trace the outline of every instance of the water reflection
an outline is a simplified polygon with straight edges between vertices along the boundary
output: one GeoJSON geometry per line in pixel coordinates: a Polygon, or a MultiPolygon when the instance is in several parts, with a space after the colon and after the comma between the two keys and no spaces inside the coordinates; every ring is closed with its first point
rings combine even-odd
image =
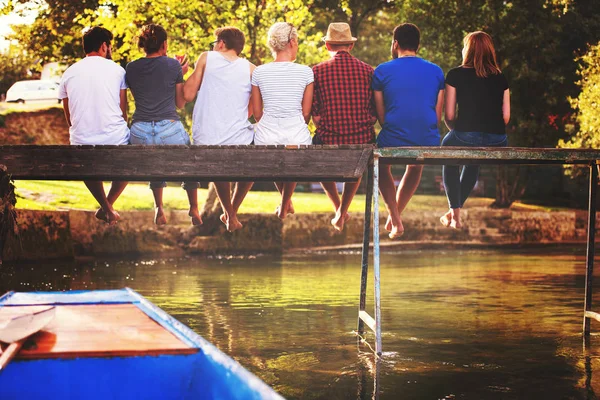
{"type": "MultiPolygon", "coordinates": [[[[385,253],[382,257],[382,278],[383,358],[377,361],[366,346],[357,346],[353,331],[356,327],[360,276],[360,253],[286,256],[282,258],[188,258],[176,259],[90,260],[69,264],[3,265],[0,271],[0,291],[95,289],[132,287],[229,354],[289,399],[513,399],[556,398],[593,399],[600,388],[600,336],[594,334],[584,353],[581,346],[581,329],[584,277],[584,255],[563,250],[550,252],[464,251],[428,251],[385,253]]],[[[596,288],[595,304],[600,308],[600,288],[596,288]]],[[[372,280],[369,276],[368,300],[372,301],[372,280]]],[[[592,321],[592,332],[600,332],[600,324],[592,321]]],[[[372,302],[366,308],[372,313],[372,302]]]]}

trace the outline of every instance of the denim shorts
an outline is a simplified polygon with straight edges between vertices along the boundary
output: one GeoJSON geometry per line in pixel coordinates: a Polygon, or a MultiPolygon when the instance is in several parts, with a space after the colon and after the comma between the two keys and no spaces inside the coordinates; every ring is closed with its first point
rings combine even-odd
{"type": "MultiPolygon", "coordinates": [[[[181,122],[177,120],[164,120],[160,121],[137,121],[133,123],[130,129],[130,142],[134,145],[191,145],[190,138],[181,122]]],[[[186,190],[200,187],[199,182],[185,182],[181,185],[186,190]]],[[[155,181],[157,182],[150,182],[150,189],[166,187],[166,182],[155,181]]]]}
{"type": "Polygon", "coordinates": [[[507,146],[507,134],[496,134],[481,132],[466,132],[451,130],[444,138],[442,141],[442,146],[471,147],[503,147],[507,146]]]}

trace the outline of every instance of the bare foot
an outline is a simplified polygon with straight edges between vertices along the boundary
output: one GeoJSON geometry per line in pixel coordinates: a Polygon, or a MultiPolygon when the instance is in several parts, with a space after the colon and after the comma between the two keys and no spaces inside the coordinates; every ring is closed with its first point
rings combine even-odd
{"type": "Polygon", "coordinates": [[[233,232],[243,227],[243,226],[236,216],[229,218],[227,218],[227,224],[226,222],[227,229],[229,232],[233,232]]]}
{"type": "Polygon", "coordinates": [[[457,229],[462,229],[463,225],[460,219],[451,219],[450,224],[449,223],[450,228],[457,229]]]}
{"type": "Polygon", "coordinates": [[[282,207],[280,205],[277,210],[277,214],[278,218],[282,219],[282,220],[287,216],[288,212],[286,209],[286,211],[282,211],[282,207]]]}
{"type": "Polygon", "coordinates": [[[109,223],[109,221],[106,215],[106,214],[102,208],[100,208],[96,211],[95,216],[95,218],[99,220],[104,222],[109,223]]]}
{"type": "Polygon", "coordinates": [[[350,219],[350,216],[347,212],[342,219],[341,216],[336,213],[335,217],[331,220],[331,224],[337,231],[341,232],[344,228],[344,224],[350,219]]]}
{"type": "Polygon", "coordinates": [[[121,218],[119,214],[115,211],[113,210],[108,213],[106,213],[107,223],[110,225],[115,225],[121,218]]]}
{"type": "Polygon", "coordinates": [[[113,225],[117,223],[120,219],[120,215],[115,211],[113,210],[108,213],[106,212],[101,208],[100,208],[96,211],[95,216],[95,218],[104,222],[108,223],[109,225],[113,225]]]}
{"type": "Polygon", "coordinates": [[[451,211],[448,211],[447,213],[440,217],[440,223],[446,227],[450,227],[451,221],[451,211]]]}
{"type": "Polygon", "coordinates": [[[156,207],[155,210],[155,214],[154,223],[157,225],[163,225],[167,224],[166,216],[164,214],[162,207],[156,207]]]}
{"type": "Polygon", "coordinates": [[[199,209],[192,209],[188,212],[188,216],[192,217],[191,218],[191,222],[193,226],[198,226],[203,224],[203,222],[198,210],[199,209]]]}
{"type": "MultiPolygon", "coordinates": [[[[286,215],[287,214],[295,214],[295,210],[291,201],[290,201],[286,215]]],[[[275,212],[275,214],[279,216],[280,212],[281,212],[280,207],[281,209],[281,204],[280,204],[276,207],[275,212]]]]}
{"type": "Polygon", "coordinates": [[[388,216],[385,226],[386,231],[391,232],[392,230],[392,221],[391,216],[388,216]]]}
{"type": "Polygon", "coordinates": [[[392,226],[391,230],[388,236],[389,236],[390,239],[396,239],[400,237],[404,234],[404,228],[401,220],[400,223],[398,226],[392,226]]]}

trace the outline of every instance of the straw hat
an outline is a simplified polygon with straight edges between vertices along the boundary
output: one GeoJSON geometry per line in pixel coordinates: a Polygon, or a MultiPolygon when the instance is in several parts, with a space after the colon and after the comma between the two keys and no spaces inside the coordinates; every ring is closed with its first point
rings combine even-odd
{"type": "Polygon", "coordinates": [[[352,37],[350,27],[347,23],[331,23],[328,28],[327,35],[322,39],[326,42],[334,44],[350,44],[356,42],[358,38],[352,37]]]}

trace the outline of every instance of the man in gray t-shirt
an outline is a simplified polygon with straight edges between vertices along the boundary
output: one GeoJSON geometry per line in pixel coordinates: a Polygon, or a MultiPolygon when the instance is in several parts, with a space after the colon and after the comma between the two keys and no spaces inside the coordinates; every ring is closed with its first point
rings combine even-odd
{"type": "Polygon", "coordinates": [[[168,120],[180,120],[176,110],[176,103],[175,98],[176,92],[175,85],[184,82],[181,64],[176,59],[165,56],[141,58],[131,62],[126,67],[126,82],[135,99],[136,109],[133,115],[133,122],[142,121],[146,122],[168,120]],[[154,82],[149,86],[147,82],[154,82]]]}

